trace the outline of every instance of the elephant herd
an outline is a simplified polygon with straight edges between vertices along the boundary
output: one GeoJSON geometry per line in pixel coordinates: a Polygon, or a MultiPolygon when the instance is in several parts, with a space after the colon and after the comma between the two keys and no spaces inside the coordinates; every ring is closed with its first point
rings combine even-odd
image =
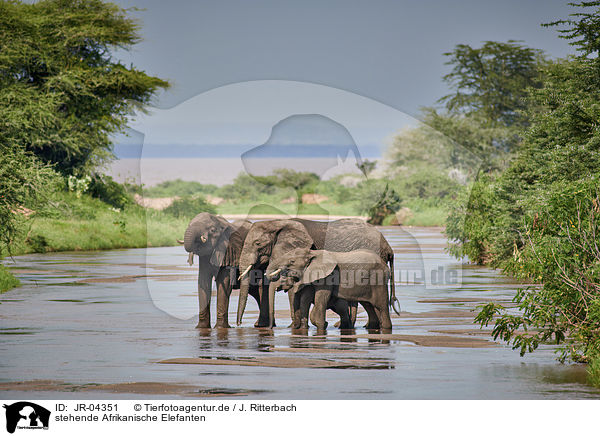
{"type": "Polygon", "coordinates": [[[329,222],[311,221],[297,218],[252,222],[244,220],[230,222],[222,217],[208,213],[200,213],[191,220],[185,232],[183,243],[188,255],[188,263],[192,265],[196,255],[199,263],[198,284],[199,314],[198,328],[211,328],[210,302],[213,278],[217,287],[216,327],[229,328],[228,312],[231,290],[240,288],[237,315],[237,325],[241,324],[249,294],[257,301],[260,313],[254,327],[273,327],[275,323],[274,299],[276,291],[281,290],[288,292],[292,328],[308,328],[308,320],[321,331],[326,328],[325,314],[327,309],[333,309],[340,317],[339,328],[354,328],[358,303],[362,305],[368,315],[367,329],[392,329],[389,307],[399,314],[399,306],[394,287],[394,257],[392,249],[382,234],[373,226],[358,219],[345,219],[329,222]]]}

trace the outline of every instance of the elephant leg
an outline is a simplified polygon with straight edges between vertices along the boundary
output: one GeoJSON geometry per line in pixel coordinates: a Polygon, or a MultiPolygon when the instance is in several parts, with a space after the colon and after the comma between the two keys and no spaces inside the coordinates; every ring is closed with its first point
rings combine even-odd
{"type": "Polygon", "coordinates": [[[298,314],[295,312],[297,312],[296,301],[297,293],[291,292],[293,291],[289,291],[287,292],[289,301],[291,324],[287,327],[296,329],[299,328],[299,323],[297,318],[298,314]]]}
{"type": "Polygon", "coordinates": [[[361,302],[361,303],[367,312],[369,317],[369,321],[368,322],[365,326],[366,329],[380,329],[379,318],[372,304],[367,302],[361,302]]]}
{"type": "MultiPolygon", "coordinates": [[[[311,317],[313,312],[310,312],[310,308],[314,301],[314,289],[309,287],[305,287],[300,293],[299,299],[299,307],[297,315],[299,322],[299,327],[303,329],[308,329],[309,311],[311,317]]],[[[313,322],[314,326],[316,324],[313,322]]],[[[311,320],[312,323],[312,317],[311,320]]]]}
{"type": "MultiPolygon", "coordinates": [[[[259,293],[260,297],[259,304],[259,317],[257,321],[254,325],[256,327],[269,327],[269,308],[268,287],[264,282],[264,278],[260,280],[259,289],[259,293]]],[[[275,321],[273,321],[273,327],[276,327],[275,321]]]]}
{"type": "Polygon", "coordinates": [[[389,306],[388,291],[387,286],[379,286],[373,289],[374,292],[377,297],[373,304],[379,320],[381,329],[389,330],[392,329],[392,324],[389,311],[389,306]]]}
{"type": "Polygon", "coordinates": [[[333,297],[330,301],[330,306],[340,317],[339,329],[351,329],[352,327],[351,323],[349,305],[347,301],[339,298],[333,297]]]}
{"type": "Polygon", "coordinates": [[[361,304],[367,313],[368,315],[368,320],[367,324],[364,325],[364,328],[369,329],[375,329],[379,328],[379,319],[373,307],[370,303],[365,302],[361,302],[361,304]],[[373,327],[373,326],[377,326],[377,327],[373,327]]]}
{"type": "Polygon", "coordinates": [[[199,319],[196,328],[211,328],[210,304],[212,289],[212,281],[213,275],[209,268],[201,263],[199,267],[198,284],[199,317],[199,319]]]}
{"type": "Polygon", "coordinates": [[[317,332],[324,332],[327,327],[326,318],[326,312],[329,300],[331,296],[331,289],[326,288],[315,289],[314,306],[313,310],[310,315],[311,321],[317,328],[317,332]]]}
{"type": "Polygon", "coordinates": [[[356,318],[357,316],[357,312],[358,302],[354,301],[349,303],[350,319],[351,324],[351,328],[355,327],[356,318]]]}
{"type": "Polygon", "coordinates": [[[375,310],[379,319],[380,327],[383,330],[391,330],[392,328],[391,317],[390,319],[389,309],[386,305],[385,307],[375,307],[375,310]]]}
{"type": "Polygon", "coordinates": [[[232,288],[231,283],[231,277],[229,273],[229,268],[221,268],[216,278],[217,292],[217,318],[215,326],[217,328],[231,328],[228,322],[228,315],[229,301],[232,288]]]}

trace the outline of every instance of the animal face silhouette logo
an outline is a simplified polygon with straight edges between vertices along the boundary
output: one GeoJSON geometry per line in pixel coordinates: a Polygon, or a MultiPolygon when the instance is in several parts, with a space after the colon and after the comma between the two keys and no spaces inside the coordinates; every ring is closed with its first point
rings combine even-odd
{"type": "Polygon", "coordinates": [[[11,405],[6,405],[2,406],[6,409],[6,428],[9,433],[14,433],[17,427],[27,429],[48,429],[50,416],[50,411],[34,403],[28,402],[18,402],[11,405]]]}

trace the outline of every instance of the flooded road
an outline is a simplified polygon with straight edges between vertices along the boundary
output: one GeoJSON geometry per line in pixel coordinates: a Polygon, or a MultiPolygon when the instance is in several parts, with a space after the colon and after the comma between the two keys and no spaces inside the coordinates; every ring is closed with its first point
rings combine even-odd
{"type": "MultiPolygon", "coordinates": [[[[472,323],[474,307],[491,300],[509,303],[520,285],[492,269],[463,265],[444,252],[445,239],[439,230],[418,228],[381,228],[396,253],[396,291],[402,305],[402,316],[392,315],[393,334],[370,334],[362,327],[343,335],[333,325],[337,318],[332,314],[326,336],[317,336],[314,326],[306,336],[290,331],[287,295],[278,293],[276,301],[278,327],[272,330],[252,328],[258,313],[255,301],[250,298],[242,327],[216,330],[196,330],[193,315],[197,312],[196,269],[186,265],[187,256],[182,247],[30,255],[15,257],[16,264],[7,263],[24,285],[0,296],[0,397],[5,398],[41,398],[180,398],[234,396],[261,399],[570,399],[600,398],[600,390],[587,385],[584,366],[559,364],[551,347],[545,347],[523,358],[503,343],[491,341],[489,330],[482,330],[472,323]]],[[[235,318],[238,293],[234,291],[230,305],[230,324],[235,318]]],[[[357,327],[366,323],[365,313],[358,314],[357,327]]]]}

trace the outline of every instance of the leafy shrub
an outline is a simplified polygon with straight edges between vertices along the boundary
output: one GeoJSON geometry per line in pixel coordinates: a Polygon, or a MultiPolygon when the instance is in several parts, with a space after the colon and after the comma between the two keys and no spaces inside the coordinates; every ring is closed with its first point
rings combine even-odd
{"type": "Polygon", "coordinates": [[[87,175],[81,178],[77,178],[77,177],[73,175],[69,175],[67,178],[67,188],[70,192],[74,192],[79,199],[83,193],[87,192],[90,186],[91,181],[91,177],[87,175]]]}
{"type": "Polygon", "coordinates": [[[451,178],[447,175],[439,171],[423,169],[415,173],[404,178],[395,180],[395,185],[397,190],[402,193],[405,198],[417,198],[426,199],[435,198],[440,200],[444,200],[456,196],[461,185],[455,180],[451,178]]]}
{"type": "Polygon", "coordinates": [[[224,186],[218,191],[221,197],[232,200],[244,199],[247,200],[257,200],[262,195],[270,195],[275,193],[278,189],[272,184],[268,184],[262,183],[255,178],[245,173],[240,173],[234,180],[232,184],[224,186]]]}
{"type": "Polygon", "coordinates": [[[390,187],[388,183],[383,180],[371,179],[360,183],[357,187],[356,197],[359,202],[360,212],[369,215],[368,222],[375,225],[381,225],[386,217],[393,214],[400,209],[402,203],[401,199],[394,189],[390,187]]]}
{"type": "Polygon", "coordinates": [[[13,276],[7,268],[2,264],[0,264],[0,293],[4,292],[17,286],[20,284],[19,280],[13,276]]]}
{"type": "Polygon", "coordinates": [[[91,176],[88,191],[91,196],[97,198],[114,207],[121,209],[133,203],[133,199],[127,190],[125,186],[114,181],[111,176],[99,174],[96,173],[91,176]]]}
{"type": "Polygon", "coordinates": [[[49,166],[41,164],[37,158],[17,147],[11,147],[0,144],[0,252],[4,247],[10,252],[11,244],[21,233],[24,228],[24,223],[27,219],[27,210],[36,211],[44,205],[53,191],[57,186],[60,179],[49,166]]]}
{"type": "Polygon", "coordinates": [[[206,202],[204,198],[200,196],[189,196],[180,198],[174,201],[171,205],[164,209],[164,212],[178,218],[185,218],[190,219],[202,212],[216,213],[215,207],[206,202]]]}
{"type": "Polygon", "coordinates": [[[194,181],[184,181],[180,179],[176,179],[163,182],[155,186],[147,188],[144,188],[143,192],[145,197],[161,198],[159,197],[191,196],[199,194],[208,194],[212,195],[216,194],[219,189],[216,185],[199,183],[194,181]]]}

